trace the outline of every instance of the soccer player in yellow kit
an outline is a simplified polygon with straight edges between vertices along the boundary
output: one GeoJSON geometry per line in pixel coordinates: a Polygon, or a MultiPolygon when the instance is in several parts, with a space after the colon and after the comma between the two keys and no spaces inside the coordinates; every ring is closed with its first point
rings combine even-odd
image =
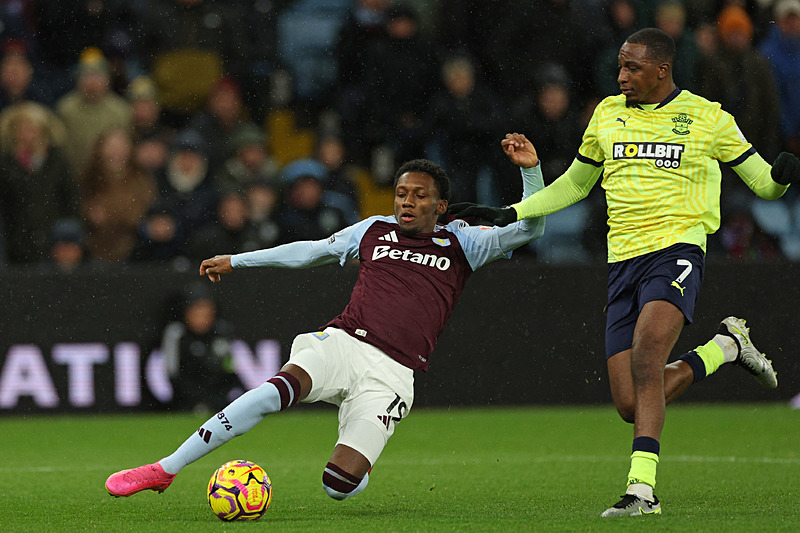
{"type": "Polygon", "coordinates": [[[734,118],[715,103],[676,87],[671,76],[676,47],[670,35],[650,27],[632,34],[620,48],[618,80],[622,94],[605,98],[597,107],[584,134],[576,159],[564,174],[547,187],[513,206],[498,208],[467,203],[451,205],[449,212],[459,217],[471,216],[499,225],[553,213],[584,198],[601,175],[608,206],[608,256],[609,268],[606,343],[607,364],[613,400],[622,419],[634,424],[633,450],[626,493],[619,502],[603,512],[602,516],[659,514],[662,506],[653,493],[666,404],[726,362],[737,364],[748,370],[765,389],[775,388],[778,382],[770,361],[754,347],[743,319],[725,317],[715,338],[667,365],[667,360],[685,323],[690,323],[702,280],[707,236],[720,226],[720,162],[730,165],[758,196],[777,200],[800,175],[800,162],[794,155],[782,152],[770,167],[738,130],[734,118]]]}

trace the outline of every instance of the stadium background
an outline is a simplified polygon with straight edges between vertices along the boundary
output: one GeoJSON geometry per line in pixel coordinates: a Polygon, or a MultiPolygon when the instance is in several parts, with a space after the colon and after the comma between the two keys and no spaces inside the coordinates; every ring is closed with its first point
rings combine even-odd
{"type": "MultiPolygon", "coordinates": [[[[133,411],[162,408],[170,392],[157,349],[169,287],[179,286],[196,273],[177,273],[158,268],[140,268],[114,274],[39,275],[30,273],[2,274],[2,283],[7,289],[0,315],[3,332],[0,348],[4,361],[0,375],[0,413],[133,411]]],[[[432,358],[429,374],[418,373],[416,406],[477,406],[526,404],[559,405],[609,402],[603,345],[604,266],[547,266],[528,261],[498,262],[474,274],[432,358]]],[[[727,402],[788,401],[800,390],[800,362],[794,353],[794,304],[798,299],[799,265],[737,265],[713,263],[708,266],[707,282],[692,326],[686,329],[674,353],[679,354],[705,341],[727,313],[747,317],[756,343],[771,357],[780,376],[777,391],[762,391],[745,372],[728,368],[687,392],[679,401],[727,402]]],[[[217,296],[237,332],[236,362],[241,375],[252,387],[271,376],[287,358],[295,333],[315,330],[346,305],[356,268],[328,266],[306,271],[242,271],[215,286],[217,296]]]]}
{"type": "MultiPolygon", "coordinates": [[[[28,266],[4,265],[0,270],[0,290],[5,297],[0,314],[0,413],[99,412],[162,409],[170,391],[156,349],[174,293],[196,277],[195,266],[181,262],[158,265],[134,265],[64,274],[28,266]]],[[[606,403],[609,399],[603,352],[603,316],[605,268],[601,257],[581,255],[577,261],[542,261],[542,250],[523,251],[511,261],[494,264],[475,274],[434,352],[430,375],[419,375],[417,406],[606,403]]],[[[773,360],[779,373],[779,390],[761,392],[744,373],[725,370],[701,386],[693,388],[679,401],[788,401],[800,391],[800,363],[793,355],[793,303],[797,301],[799,264],[778,256],[768,260],[756,253],[732,259],[721,255],[709,263],[695,324],[682,335],[676,355],[706,340],[722,317],[733,314],[747,318],[756,342],[773,360]]],[[[297,155],[292,147],[310,144],[304,128],[313,129],[324,114],[320,97],[331,74],[323,67],[331,52],[325,48],[352,3],[346,0],[287,1],[233,2],[229,5],[253,8],[263,16],[244,27],[246,34],[262,33],[263,61],[252,62],[242,80],[254,118],[267,125],[287,109],[299,127],[284,138],[272,137],[274,153],[287,160],[297,155]],[[295,76],[291,106],[276,110],[267,90],[277,80],[269,78],[280,61],[295,76]],[[323,61],[303,65],[289,61],[291,56],[323,61]],[[307,80],[309,71],[320,76],[307,80]]],[[[349,265],[342,270],[332,267],[300,271],[240,272],[213,288],[226,316],[234,325],[238,339],[236,361],[241,374],[255,385],[285,362],[293,335],[320,327],[345,305],[356,271],[349,265]]],[[[482,3],[417,0],[414,4],[427,37],[437,39],[442,21],[450,22],[482,3]],[[440,16],[444,8],[453,10],[451,18],[440,16]]],[[[696,29],[713,18],[726,2],[686,1],[688,28],[696,29]]],[[[742,2],[753,16],[758,38],[769,28],[769,2],[742,2]]],[[[568,69],[577,105],[592,101],[593,83],[568,69]]],[[[608,4],[598,0],[571,3],[577,26],[584,24],[588,14],[604,12],[608,4]]],[[[75,57],[61,57],[63,71],[48,73],[65,91],[71,83],[75,57]]],[[[78,36],[81,30],[69,16],[85,8],[82,2],[61,2],[65,27],[78,36]]],[[[157,7],[158,2],[120,0],[105,3],[109,8],[124,7],[129,14],[157,7]]],[[[384,210],[386,190],[371,187],[370,209],[384,210]]],[[[645,16],[652,16],[654,2],[637,2],[645,16]]],[[[486,77],[519,74],[520,69],[485,73],[486,77]]],[[[3,5],[33,6],[37,2],[7,2],[3,5]]],[[[554,0],[531,4],[555,6],[563,4],[554,0]]],[[[4,19],[6,33],[13,27],[4,19]]],[[[481,48],[474,41],[467,48],[481,48]]]]}

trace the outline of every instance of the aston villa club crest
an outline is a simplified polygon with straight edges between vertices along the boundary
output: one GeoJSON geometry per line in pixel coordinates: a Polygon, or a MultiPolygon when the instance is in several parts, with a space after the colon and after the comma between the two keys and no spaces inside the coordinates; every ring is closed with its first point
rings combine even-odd
{"type": "Polygon", "coordinates": [[[687,135],[690,133],[689,126],[694,122],[684,113],[680,113],[679,115],[671,119],[675,126],[672,130],[675,134],[682,135],[687,135]]]}

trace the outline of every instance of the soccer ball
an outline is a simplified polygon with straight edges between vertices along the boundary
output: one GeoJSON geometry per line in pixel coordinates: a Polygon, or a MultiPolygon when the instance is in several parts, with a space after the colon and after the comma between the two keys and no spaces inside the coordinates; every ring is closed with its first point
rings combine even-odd
{"type": "Polygon", "coordinates": [[[265,513],[271,503],[272,493],[272,486],[269,476],[261,467],[252,462],[243,460],[233,460],[222,465],[213,474],[209,482],[207,496],[210,507],[217,517],[224,521],[257,520],[265,513]]]}

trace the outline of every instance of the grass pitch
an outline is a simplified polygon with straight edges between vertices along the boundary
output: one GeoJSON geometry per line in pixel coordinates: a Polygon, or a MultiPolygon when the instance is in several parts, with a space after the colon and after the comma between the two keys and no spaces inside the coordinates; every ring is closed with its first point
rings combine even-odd
{"type": "Polygon", "coordinates": [[[336,414],[334,409],[301,407],[288,413],[271,416],[254,429],[186,468],[164,494],[149,492],[119,499],[108,496],[103,483],[111,472],[156,460],[172,451],[205,420],[204,416],[159,414],[102,416],[9,417],[0,420],[0,495],[0,530],[11,532],[131,531],[136,532],[274,531],[287,532],[344,531],[352,532],[547,531],[700,531],[705,532],[800,531],[800,412],[775,404],[735,405],[675,405],[668,407],[657,489],[665,513],[659,516],[601,519],[598,514],[617,499],[624,489],[632,431],[609,406],[415,410],[401,423],[371,475],[369,486],[361,495],[341,503],[329,499],[321,489],[321,474],[336,439],[336,414]],[[268,471],[274,486],[273,504],[261,520],[250,523],[222,523],[211,513],[204,495],[213,470],[230,459],[252,459],[268,471]]]}

